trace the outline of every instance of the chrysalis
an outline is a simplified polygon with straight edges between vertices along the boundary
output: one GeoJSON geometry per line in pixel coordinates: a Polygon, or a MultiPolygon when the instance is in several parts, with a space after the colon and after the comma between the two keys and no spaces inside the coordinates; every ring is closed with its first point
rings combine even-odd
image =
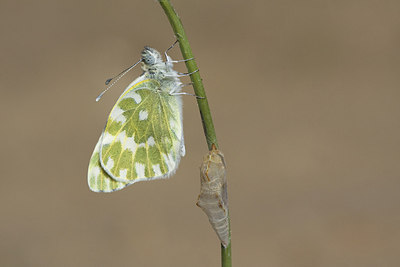
{"type": "Polygon", "coordinates": [[[208,217],[211,225],[215,231],[224,247],[227,247],[230,241],[229,238],[229,229],[228,208],[227,191],[226,168],[223,154],[213,146],[213,149],[205,156],[200,169],[201,186],[197,204],[206,214],[208,217]]]}

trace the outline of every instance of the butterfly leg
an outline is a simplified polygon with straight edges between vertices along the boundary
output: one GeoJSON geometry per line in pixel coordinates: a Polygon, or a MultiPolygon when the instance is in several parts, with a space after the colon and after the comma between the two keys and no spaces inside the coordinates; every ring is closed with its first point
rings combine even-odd
{"type": "Polygon", "coordinates": [[[182,84],[181,88],[182,87],[187,86],[190,86],[194,84],[191,82],[189,83],[182,84]]]}
{"type": "Polygon", "coordinates": [[[178,71],[178,77],[190,76],[191,75],[199,71],[199,69],[196,70],[190,73],[179,73],[178,71]]]}
{"type": "Polygon", "coordinates": [[[194,57],[192,57],[192,58],[180,60],[174,60],[168,62],[175,63],[186,62],[192,60],[194,60],[194,57]]]}
{"type": "Polygon", "coordinates": [[[168,61],[168,57],[169,58],[167,54],[167,52],[173,48],[179,41],[178,39],[164,52],[166,60],[168,61]]]}
{"type": "Polygon", "coordinates": [[[197,95],[185,92],[171,92],[169,93],[171,96],[182,95],[188,95],[196,97],[198,99],[205,99],[205,97],[197,96],[197,95]]]}
{"type": "Polygon", "coordinates": [[[166,61],[170,63],[175,63],[186,62],[194,59],[194,57],[188,59],[178,60],[172,60],[167,54],[167,52],[173,48],[179,41],[177,40],[164,52],[166,60],[166,61]]]}
{"type": "Polygon", "coordinates": [[[199,69],[196,70],[190,73],[183,73],[177,72],[178,75],[174,76],[176,75],[165,75],[165,77],[182,77],[189,76],[199,71],[199,69]]]}

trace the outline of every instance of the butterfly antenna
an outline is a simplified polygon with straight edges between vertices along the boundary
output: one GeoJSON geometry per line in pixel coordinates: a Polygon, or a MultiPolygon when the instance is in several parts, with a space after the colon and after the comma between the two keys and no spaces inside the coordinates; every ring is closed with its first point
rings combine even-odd
{"type": "Polygon", "coordinates": [[[140,60],[131,66],[121,72],[117,75],[113,77],[106,80],[105,83],[107,85],[109,85],[104,91],[100,93],[98,97],[96,98],[96,102],[98,102],[105,93],[119,80],[127,73],[132,69],[143,60],[141,58],[140,60]],[[113,81],[111,84],[109,83],[112,81],[113,81]]]}

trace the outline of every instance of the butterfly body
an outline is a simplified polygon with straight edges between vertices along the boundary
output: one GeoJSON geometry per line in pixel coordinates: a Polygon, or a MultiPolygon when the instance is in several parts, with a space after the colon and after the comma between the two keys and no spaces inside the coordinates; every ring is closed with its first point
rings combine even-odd
{"type": "Polygon", "coordinates": [[[182,101],[179,93],[182,86],[177,72],[172,69],[172,61],[167,55],[167,62],[163,61],[159,52],[152,48],[146,46],[142,53],[142,64],[143,74],[131,83],[122,94],[113,108],[109,116],[105,127],[93,152],[89,165],[88,174],[88,183],[91,190],[97,192],[110,192],[121,189],[136,182],[164,178],[168,177],[175,173],[181,157],[185,155],[182,121],[182,101]]]}

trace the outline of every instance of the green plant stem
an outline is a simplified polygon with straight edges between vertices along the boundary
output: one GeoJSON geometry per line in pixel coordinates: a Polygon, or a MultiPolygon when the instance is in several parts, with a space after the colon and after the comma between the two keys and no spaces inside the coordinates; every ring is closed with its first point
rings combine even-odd
{"type": "Polygon", "coordinates": [[[176,38],[178,39],[181,51],[184,59],[193,59],[185,62],[189,73],[195,72],[191,75],[190,76],[196,96],[203,97],[201,98],[197,98],[197,101],[202,119],[203,127],[205,134],[209,150],[211,150],[213,143],[218,149],[218,144],[212,119],[206,95],[200,74],[199,72],[196,72],[198,69],[197,65],[194,59],[193,54],[187,38],[182,24],[179,17],[172,6],[169,0],[161,0],[159,1],[167,16],[175,34],[176,38]]]}
{"type": "MultiPolygon", "coordinates": [[[[189,73],[194,73],[190,75],[190,77],[193,84],[195,95],[202,98],[197,98],[197,101],[202,120],[203,127],[208,147],[211,151],[213,144],[218,149],[218,144],[216,135],[208,102],[200,74],[199,72],[195,72],[198,68],[182,24],[180,19],[171,4],[169,0],[159,0],[160,3],[172,27],[176,37],[179,42],[180,48],[184,59],[192,59],[185,62],[189,73]]],[[[221,243],[221,267],[232,267],[231,256],[231,244],[230,242],[226,249],[221,243]]],[[[230,230],[229,228],[229,241],[230,239],[230,230]]]]}

